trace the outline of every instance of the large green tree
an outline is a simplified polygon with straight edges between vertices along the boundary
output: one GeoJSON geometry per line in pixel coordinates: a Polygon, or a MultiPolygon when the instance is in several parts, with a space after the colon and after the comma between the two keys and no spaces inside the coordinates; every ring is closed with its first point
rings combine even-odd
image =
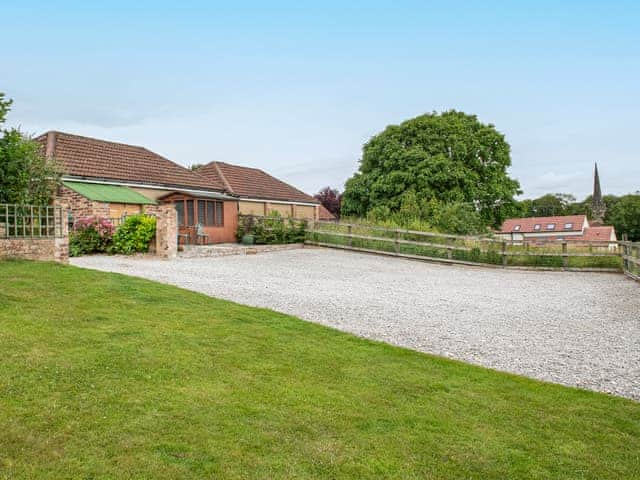
{"type": "Polygon", "coordinates": [[[618,198],[612,206],[608,207],[604,223],[613,225],[619,238],[624,234],[628,235],[629,240],[634,241],[640,241],[640,195],[636,194],[630,194],[618,198]]]}
{"type": "MultiPolygon", "coordinates": [[[[46,204],[50,202],[60,175],[55,161],[45,158],[40,144],[22,134],[18,129],[0,129],[0,203],[33,204],[46,204]]],[[[2,126],[10,109],[11,101],[5,99],[5,95],[0,92],[0,126],[2,126]]]]}
{"type": "Polygon", "coordinates": [[[507,169],[511,164],[509,146],[504,137],[493,125],[481,123],[476,116],[453,111],[427,114],[388,127],[365,144],[359,170],[352,178],[347,181],[342,206],[342,214],[347,215],[365,216],[373,209],[383,209],[392,212],[399,211],[406,195],[415,195],[423,205],[433,200],[446,204],[465,204],[478,211],[484,221],[488,224],[497,225],[514,210],[514,195],[519,192],[519,183],[508,176],[507,169]]]}

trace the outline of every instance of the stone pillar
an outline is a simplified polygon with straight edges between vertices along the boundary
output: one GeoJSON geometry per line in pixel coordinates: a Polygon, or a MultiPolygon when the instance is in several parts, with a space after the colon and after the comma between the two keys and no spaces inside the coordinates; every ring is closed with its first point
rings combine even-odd
{"type": "Polygon", "coordinates": [[[62,263],[69,263],[69,232],[67,214],[69,206],[64,202],[57,200],[54,203],[55,210],[54,215],[54,222],[56,226],[56,230],[54,240],[54,261],[62,263]]]}
{"type": "Polygon", "coordinates": [[[157,207],[157,212],[156,216],[157,220],[156,231],[156,255],[164,258],[171,259],[177,257],[177,237],[178,231],[177,216],[177,212],[173,204],[165,204],[157,207]]]}

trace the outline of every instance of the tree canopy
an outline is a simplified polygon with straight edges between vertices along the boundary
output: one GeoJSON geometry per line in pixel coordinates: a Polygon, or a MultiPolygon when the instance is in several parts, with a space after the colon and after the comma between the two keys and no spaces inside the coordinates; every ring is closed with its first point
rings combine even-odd
{"type": "Polygon", "coordinates": [[[436,113],[426,114],[389,127],[369,140],[364,146],[359,171],[347,181],[341,209],[343,215],[365,216],[375,209],[393,212],[399,211],[406,197],[413,195],[417,199],[419,211],[427,212],[430,200],[445,204],[463,204],[478,212],[485,224],[498,225],[515,207],[514,197],[519,191],[519,183],[507,175],[507,168],[511,165],[510,148],[504,137],[493,125],[481,123],[476,116],[452,110],[440,114],[436,113]]]}
{"type": "Polygon", "coordinates": [[[331,213],[338,217],[340,216],[341,202],[341,195],[339,191],[328,186],[319,191],[314,197],[317,200],[331,213]]]}
{"type": "Polygon", "coordinates": [[[605,218],[605,223],[613,225],[619,237],[624,234],[628,235],[628,239],[632,241],[640,241],[640,195],[636,194],[630,194],[618,198],[613,205],[608,208],[605,218]]]}
{"type": "MultiPolygon", "coordinates": [[[[46,204],[50,202],[60,175],[56,163],[52,160],[46,159],[42,152],[40,144],[25,136],[18,129],[0,129],[0,203],[33,204],[46,204]]],[[[0,92],[0,126],[4,123],[6,116],[10,109],[11,101],[5,99],[5,95],[0,92]]]]}

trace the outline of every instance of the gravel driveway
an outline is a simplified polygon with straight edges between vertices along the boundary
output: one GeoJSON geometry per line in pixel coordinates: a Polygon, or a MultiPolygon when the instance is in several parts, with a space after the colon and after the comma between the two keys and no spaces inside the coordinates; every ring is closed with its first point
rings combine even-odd
{"type": "Polygon", "coordinates": [[[640,400],[640,285],[620,275],[559,272],[514,271],[442,265],[334,250],[306,249],[216,258],[178,259],[174,261],[120,257],[92,256],[71,259],[74,265],[144,277],[245,304],[270,308],[365,337],[552,382],[612,393],[640,400]]]}

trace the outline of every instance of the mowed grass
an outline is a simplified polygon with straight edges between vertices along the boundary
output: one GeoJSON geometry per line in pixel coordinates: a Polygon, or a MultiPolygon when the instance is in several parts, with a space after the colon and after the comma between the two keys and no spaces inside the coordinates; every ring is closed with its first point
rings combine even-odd
{"type": "Polygon", "coordinates": [[[247,307],[149,281],[46,263],[0,262],[0,479],[93,478],[130,479],[272,478],[533,479],[631,479],[640,477],[640,404],[628,400],[539,382],[365,340],[272,311],[247,307]]]}

